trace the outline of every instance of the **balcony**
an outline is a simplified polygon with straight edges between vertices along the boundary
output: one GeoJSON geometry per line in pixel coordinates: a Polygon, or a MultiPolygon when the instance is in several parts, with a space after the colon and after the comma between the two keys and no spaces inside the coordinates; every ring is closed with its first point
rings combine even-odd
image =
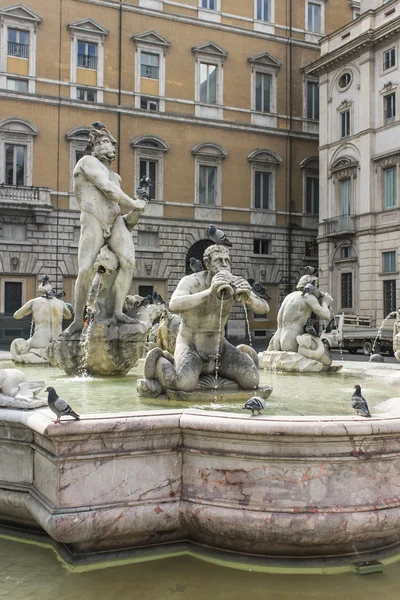
{"type": "Polygon", "coordinates": [[[353,215],[343,215],[323,220],[323,235],[326,235],[330,237],[336,237],[354,235],[356,230],[356,217],[353,215]]]}
{"type": "Polygon", "coordinates": [[[50,196],[51,188],[28,186],[15,186],[0,184],[0,210],[2,214],[11,213],[15,214],[16,210],[24,214],[34,214],[36,223],[41,223],[45,222],[46,217],[53,209],[50,196]]]}

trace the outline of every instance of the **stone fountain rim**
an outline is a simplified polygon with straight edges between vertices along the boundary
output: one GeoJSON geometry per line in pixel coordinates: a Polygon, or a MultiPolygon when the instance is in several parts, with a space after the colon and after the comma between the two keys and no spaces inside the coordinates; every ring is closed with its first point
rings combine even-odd
{"type": "Polygon", "coordinates": [[[185,432],[198,431],[245,435],[281,436],[314,437],[312,438],[331,437],[367,436],[400,434],[400,416],[374,415],[369,419],[356,416],[262,416],[252,417],[234,413],[212,412],[195,409],[164,410],[115,413],[100,413],[81,415],[81,421],[64,419],[60,425],[52,423],[54,416],[49,409],[39,409],[27,411],[11,409],[0,409],[0,422],[18,423],[27,427],[37,434],[59,439],[65,437],[129,431],[139,431],[151,429],[180,429],[185,432]]]}

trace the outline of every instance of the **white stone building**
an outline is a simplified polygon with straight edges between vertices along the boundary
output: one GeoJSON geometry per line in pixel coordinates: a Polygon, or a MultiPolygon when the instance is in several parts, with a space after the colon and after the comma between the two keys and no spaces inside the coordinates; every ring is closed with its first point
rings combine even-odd
{"type": "Polygon", "coordinates": [[[379,325],[382,318],[400,305],[399,262],[400,223],[400,0],[361,0],[360,15],[347,25],[321,40],[321,58],[304,70],[305,77],[319,77],[320,95],[320,148],[319,152],[320,182],[319,263],[321,289],[331,292],[335,299],[334,311],[373,315],[379,325]]]}

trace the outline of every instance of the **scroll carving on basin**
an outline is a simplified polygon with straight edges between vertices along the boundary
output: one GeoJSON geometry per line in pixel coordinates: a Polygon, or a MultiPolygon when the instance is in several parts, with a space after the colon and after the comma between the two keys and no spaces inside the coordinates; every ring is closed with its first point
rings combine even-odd
{"type": "Polygon", "coordinates": [[[267,350],[260,357],[264,367],[273,370],[295,372],[339,371],[341,367],[332,366],[332,357],[320,339],[310,320],[313,314],[324,320],[330,320],[332,316],[332,307],[333,298],[327,293],[322,292],[319,288],[318,280],[313,267],[306,267],[307,274],[301,277],[295,291],[286,296],[279,310],[277,320],[277,330],[271,340],[267,350]]]}
{"type": "Polygon", "coordinates": [[[127,315],[124,311],[124,305],[132,280],[135,263],[135,250],[131,232],[147,205],[148,194],[145,189],[151,182],[136,191],[140,198],[131,198],[120,189],[120,176],[110,169],[111,162],[115,160],[117,142],[101,122],[95,122],[90,130],[88,147],[85,155],[78,162],[74,170],[74,194],[81,211],[80,221],[81,229],[78,252],[78,276],[75,289],[74,321],[48,349],[47,354],[51,363],[72,374],[82,371],[88,374],[109,375],[126,374],[143,354],[145,341],[151,324],[127,315]],[[126,215],[121,216],[121,206],[131,209],[126,215]]]}
{"type": "Polygon", "coordinates": [[[12,359],[17,363],[33,364],[48,363],[46,356],[46,349],[50,343],[60,335],[62,330],[62,323],[63,319],[68,320],[72,318],[72,314],[66,303],[58,297],[57,297],[50,284],[48,275],[44,275],[37,291],[39,296],[30,300],[14,313],[14,318],[18,320],[30,315],[32,318],[32,332],[31,337],[27,340],[20,338],[15,339],[11,344],[10,349],[12,359]]]}
{"type": "Polygon", "coordinates": [[[26,375],[20,370],[13,368],[0,370],[0,408],[27,409],[35,409],[47,405],[47,400],[36,396],[43,388],[46,382],[42,381],[28,381],[26,375]]]}
{"type": "Polygon", "coordinates": [[[235,347],[225,339],[224,331],[230,312],[235,301],[243,303],[257,314],[264,314],[270,311],[267,302],[256,295],[249,284],[243,277],[235,276],[231,273],[231,262],[228,248],[224,245],[216,244],[207,248],[203,255],[204,270],[185,277],[180,281],[170,300],[169,309],[179,314],[181,318],[173,357],[168,351],[158,347],[151,350],[147,355],[144,366],[144,378],[138,381],[138,394],[142,396],[155,397],[166,393],[170,399],[198,400],[207,398],[221,400],[226,392],[237,399],[248,399],[250,390],[265,398],[271,393],[272,387],[259,387],[258,356],[251,346],[242,345],[235,347]]]}

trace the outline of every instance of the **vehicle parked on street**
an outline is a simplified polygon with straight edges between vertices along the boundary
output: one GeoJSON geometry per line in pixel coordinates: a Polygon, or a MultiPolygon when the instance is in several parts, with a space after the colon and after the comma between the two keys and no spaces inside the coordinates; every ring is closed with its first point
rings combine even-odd
{"type": "Polygon", "coordinates": [[[355,354],[360,350],[365,355],[370,355],[373,351],[377,353],[387,353],[393,356],[393,320],[395,317],[395,313],[386,319],[382,327],[377,327],[372,316],[348,314],[342,314],[334,316],[321,333],[320,338],[328,350],[333,349],[349,350],[349,353],[355,354]]]}

